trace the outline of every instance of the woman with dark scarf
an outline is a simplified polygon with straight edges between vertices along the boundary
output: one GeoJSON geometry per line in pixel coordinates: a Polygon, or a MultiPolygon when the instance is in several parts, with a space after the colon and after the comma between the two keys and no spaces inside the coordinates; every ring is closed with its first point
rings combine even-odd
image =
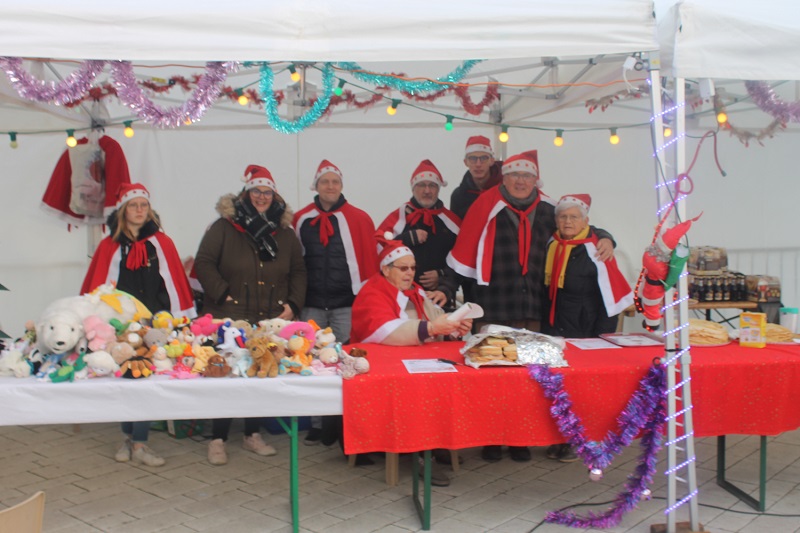
{"type": "MultiPolygon", "coordinates": [[[[210,226],[204,235],[195,258],[194,269],[204,292],[203,311],[217,318],[242,319],[254,324],[262,320],[273,318],[293,320],[298,317],[306,296],[306,269],[300,243],[291,227],[292,212],[278,193],[274,179],[266,168],[251,164],[245,171],[246,188],[238,195],[224,195],[218,202],[216,208],[221,217],[210,226]]],[[[209,444],[208,456],[210,464],[219,465],[227,463],[225,447],[232,419],[218,419],[213,421],[213,439],[209,444]]],[[[263,442],[259,431],[261,418],[245,419],[243,448],[259,455],[275,455],[275,449],[263,442]]]]}
{"type": "MultiPolygon", "coordinates": [[[[119,190],[115,211],[110,214],[107,222],[110,235],[102,240],[94,254],[81,289],[82,294],[90,292],[102,284],[114,282],[118,289],[136,297],[153,313],[162,310],[169,310],[174,316],[192,318],[196,316],[188,280],[177,251],[171,239],[162,231],[158,215],[151,207],[149,191],[142,184],[123,184],[119,190]]],[[[123,462],[132,461],[153,467],[163,465],[165,461],[151,450],[147,445],[150,421],[138,421],[121,423],[125,439],[115,456],[116,461],[123,462]]]]}

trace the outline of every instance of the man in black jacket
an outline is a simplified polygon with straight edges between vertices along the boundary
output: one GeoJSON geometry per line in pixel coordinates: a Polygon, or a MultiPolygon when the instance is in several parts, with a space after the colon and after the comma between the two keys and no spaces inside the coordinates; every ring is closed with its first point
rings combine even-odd
{"type": "Polygon", "coordinates": [[[503,162],[495,160],[490,141],[486,136],[471,136],[466,143],[464,162],[468,169],[464,175],[461,183],[451,194],[450,210],[463,220],[469,208],[482,192],[498,184],[502,181],[501,167],[503,162]]]}

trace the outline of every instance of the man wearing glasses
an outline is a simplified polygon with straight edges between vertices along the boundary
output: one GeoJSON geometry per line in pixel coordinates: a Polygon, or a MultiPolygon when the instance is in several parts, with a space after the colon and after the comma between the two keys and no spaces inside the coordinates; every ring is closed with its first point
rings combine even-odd
{"type": "Polygon", "coordinates": [[[452,192],[450,208],[460,219],[464,219],[468,210],[481,193],[499,184],[502,180],[501,169],[502,161],[496,161],[488,138],[484,136],[472,136],[468,140],[466,145],[464,163],[468,169],[464,175],[461,184],[452,192]]]}
{"type": "MultiPolygon", "coordinates": [[[[508,158],[502,165],[502,183],[484,193],[474,202],[462,224],[461,230],[447,262],[458,274],[476,280],[473,294],[475,301],[484,309],[484,316],[476,328],[486,324],[497,324],[540,332],[547,298],[544,283],[545,259],[548,240],[556,229],[554,202],[540,191],[538,156],[536,151],[528,151],[508,158]]],[[[608,233],[598,229],[598,259],[604,261],[613,255],[613,244],[608,233]]],[[[531,456],[527,447],[508,447],[512,460],[521,462],[530,460],[531,456]]],[[[501,459],[501,446],[485,446],[481,456],[492,463],[501,459]]]]}
{"type": "Polygon", "coordinates": [[[412,251],[416,259],[417,270],[413,280],[428,291],[439,291],[443,294],[434,299],[434,303],[443,307],[453,303],[458,284],[455,274],[446,264],[446,256],[454,245],[461,221],[453,212],[445,208],[439,197],[440,188],[447,185],[435,165],[429,160],[424,160],[418,166],[411,176],[412,198],[398,209],[389,214],[379,226],[377,232],[379,236],[388,232],[412,251]]]}

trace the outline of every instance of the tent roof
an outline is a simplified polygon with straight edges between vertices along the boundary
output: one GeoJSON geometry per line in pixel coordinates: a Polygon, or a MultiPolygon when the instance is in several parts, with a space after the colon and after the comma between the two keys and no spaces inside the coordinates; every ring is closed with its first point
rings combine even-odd
{"type": "Polygon", "coordinates": [[[105,0],[74,0],[69,2],[34,0],[3,5],[0,10],[0,54],[10,56],[62,58],[193,61],[225,60],[368,61],[482,59],[588,55],[656,50],[657,46],[651,0],[566,0],[558,3],[550,0],[517,0],[441,2],[410,0],[400,3],[382,3],[369,0],[243,0],[236,2],[198,2],[183,0],[141,0],[137,2],[109,2],[105,0]]]}
{"type": "Polygon", "coordinates": [[[685,78],[715,78],[749,80],[800,80],[800,10],[795,11],[782,2],[753,2],[749,0],[681,0],[659,15],[658,29],[662,54],[662,72],[666,75],[685,78]]]}

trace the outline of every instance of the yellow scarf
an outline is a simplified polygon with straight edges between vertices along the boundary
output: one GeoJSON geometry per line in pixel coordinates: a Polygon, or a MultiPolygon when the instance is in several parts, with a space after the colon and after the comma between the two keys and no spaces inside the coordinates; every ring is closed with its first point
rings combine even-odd
{"type": "MultiPolygon", "coordinates": [[[[550,286],[556,255],[559,247],[563,245],[556,238],[548,245],[545,270],[545,285],[550,286]]],[[[560,262],[560,268],[558,273],[558,288],[563,288],[565,273],[570,254],[575,246],[574,244],[564,244],[563,258],[560,262]]],[[[586,239],[589,233],[589,226],[587,225],[584,229],[567,242],[572,242],[586,239]]],[[[560,237],[560,233],[556,231],[556,236],[560,237]]]]}

